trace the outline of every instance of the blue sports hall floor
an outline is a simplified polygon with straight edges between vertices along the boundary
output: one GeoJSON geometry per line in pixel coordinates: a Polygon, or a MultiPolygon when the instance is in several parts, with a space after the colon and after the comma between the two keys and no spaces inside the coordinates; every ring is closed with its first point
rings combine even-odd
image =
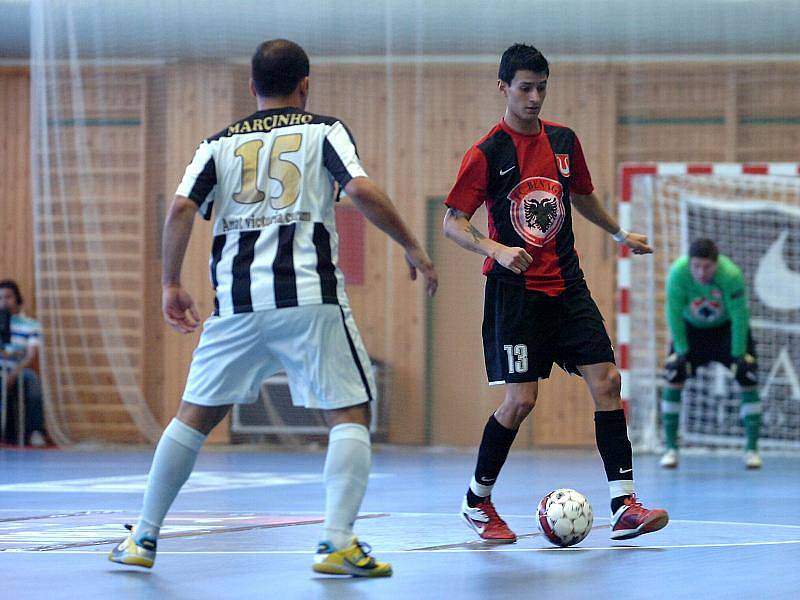
{"type": "Polygon", "coordinates": [[[178,497],[164,529],[153,571],[112,564],[105,558],[113,543],[124,537],[123,523],[135,520],[152,451],[73,451],[0,449],[0,597],[8,599],[107,598],[163,599],[244,598],[365,598],[549,598],[635,599],[800,597],[800,462],[798,458],[766,455],[763,471],[745,472],[739,456],[685,456],[678,471],[661,471],[654,455],[636,457],[636,485],[645,503],[669,509],[672,521],[663,531],[620,543],[609,540],[607,488],[599,458],[593,451],[513,452],[495,489],[495,505],[521,538],[512,546],[483,545],[456,515],[473,466],[473,452],[411,450],[393,447],[375,449],[372,478],[355,532],[373,546],[376,557],[393,562],[395,573],[390,579],[370,580],[317,575],[309,569],[321,528],[323,451],[241,450],[235,448],[203,450],[192,478],[178,497]],[[539,497],[556,487],[572,487],[586,494],[595,509],[594,528],[586,540],[572,549],[555,549],[538,532],[533,514],[539,497]]]}

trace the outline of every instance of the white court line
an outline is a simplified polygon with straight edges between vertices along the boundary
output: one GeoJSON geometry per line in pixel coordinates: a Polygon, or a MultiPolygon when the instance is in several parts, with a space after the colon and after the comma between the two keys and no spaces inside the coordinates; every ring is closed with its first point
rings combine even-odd
{"type": "MultiPolygon", "coordinates": [[[[669,523],[691,523],[738,526],[775,527],[800,529],[800,525],[779,524],[746,522],[719,521],[684,519],[674,519],[670,518],[669,523]]],[[[418,513],[412,512],[397,512],[387,511],[383,514],[390,516],[416,517],[435,516],[459,516],[459,512],[449,513],[434,513],[422,512],[418,513]]],[[[504,513],[503,518],[529,518],[534,519],[537,517],[533,513],[529,514],[517,515],[504,513]]],[[[609,522],[611,517],[601,517],[595,516],[593,520],[609,522]]],[[[373,514],[370,512],[364,514],[373,514]]]]}
{"type": "MultiPolygon", "coordinates": [[[[749,522],[700,520],[688,519],[676,519],[670,518],[669,523],[691,523],[715,525],[743,526],[800,529],[800,525],[749,522]]],[[[369,511],[358,514],[361,517],[383,515],[389,517],[393,516],[408,517],[460,517],[460,512],[404,512],[382,511],[369,511]]],[[[284,516],[299,515],[323,518],[324,514],[305,511],[279,511],[267,513],[263,513],[252,511],[231,512],[226,519],[239,518],[246,518],[245,515],[256,516],[284,516]]],[[[137,512],[113,509],[89,509],[81,512],[89,513],[85,516],[94,516],[90,513],[96,512],[115,513],[133,513],[137,512]]],[[[225,511],[187,510],[176,511],[177,515],[191,513],[204,514],[208,513],[218,515],[225,511]]],[[[504,518],[536,519],[534,513],[526,514],[503,514],[504,518]]],[[[0,508],[0,512],[14,512],[31,511],[25,508],[15,509],[0,508]]],[[[601,517],[595,516],[593,520],[606,522],[610,521],[610,517],[601,517]]],[[[185,520],[180,517],[175,517],[175,520],[185,520]]],[[[309,523],[309,525],[319,525],[316,523],[309,523]]],[[[166,519],[172,518],[168,514],[166,519]]]]}
{"type": "MultiPolygon", "coordinates": [[[[316,517],[323,518],[323,514],[315,515],[305,511],[282,510],[278,512],[264,513],[247,511],[226,513],[218,510],[187,510],[183,511],[177,511],[174,517],[167,515],[167,519],[182,520],[194,520],[194,517],[182,517],[181,514],[191,513],[200,514],[231,515],[223,519],[258,517],[302,515],[308,517],[316,517]]],[[[800,529],[800,525],[790,525],[774,523],[753,523],[745,521],[705,521],[693,519],[674,519],[670,518],[669,523],[698,523],[702,525],[731,525],[737,527],[779,527],[785,529],[800,529]]],[[[367,517],[380,515],[388,517],[459,517],[459,512],[443,512],[439,513],[425,512],[394,512],[388,511],[371,511],[360,513],[359,517],[367,517]]],[[[83,512],[90,516],[96,511],[110,514],[115,513],[137,512],[113,509],[90,509],[83,512]]],[[[504,513],[502,517],[510,519],[537,519],[533,513],[522,515],[513,515],[504,513]]],[[[20,508],[0,508],[0,512],[15,512],[30,511],[30,509],[20,508]]],[[[611,521],[610,517],[599,517],[595,516],[593,520],[606,522],[611,521]]],[[[318,523],[309,523],[309,525],[318,525],[318,523]]],[[[56,518],[61,515],[55,513],[56,518]]]]}
{"type": "MultiPolygon", "coordinates": [[[[794,540],[753,542],[716,543],[708,544],[688,544],[666,545],[585,547],[575,546],[567,548],[525,548],[501,546],[494,546],[483,548],[455,548],[436,550],[392,550],[380,549],[380,555],[389,554],[398,555],[411,554],[497,552],[549,552],[615,550],[643,550],[741,547],[800,544],[800,539],[794,540]]],[[[159,551],[157,555],[309,555],[313,555],[315,551],[301,550],[265,550],[263,551],[159,551]]],[[[81,551],[59,550],[50,551],[30,550],[5,550],[0,553],[17,554],[76,554],[95,555],[108,553],[104,550],[92,551],[81,551]]]]}

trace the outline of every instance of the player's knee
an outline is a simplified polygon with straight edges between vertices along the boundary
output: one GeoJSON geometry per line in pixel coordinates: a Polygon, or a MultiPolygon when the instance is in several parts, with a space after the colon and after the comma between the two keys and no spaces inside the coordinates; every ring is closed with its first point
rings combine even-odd
{"type": "Polygon", "coordinates": [[[338,425],[348,423],[354,423],[369,427],[371,420],[371,414],[370,403],[366,402],[364,403],[339,409],[332,409],[323,411],[324,420],[330,429],[338,425]]]}
{"type": "Polygon", "coordinates": [[[230,405],[216,406],[204,406],[182,401],[175,417],[182,423],[204,435],[208,435],[214,428],[227,414],[231,407],[230,405]]]}
{"type": "Polygon", "coordinates": [[[607,378],[608,391],[608,395],[616,397],[620,396],[622,382],[621,377],[619,370],[615,368],[611,368],[608,373],[607,378]]]}
{"type": "Polygon", "coordinates": [[[603,374],[590,384],[595,397],[606,399],[614,399],[619,397],[621,389],[621,377],[619,371],[611,365],[603,374]]]}
{"type": "Polygon", "coordinates": [[[536,396],[528,397],[521,397],[513,400],[512,404],[514,409],[519,413],[526,416],[534,409],[537,400],[536,396]]]}
{"type": "Polygon", "coordinates": [[[519,426],[535,407],[538,395],[538,390],[524,387],[522,388],[510,388],[507,393],[506,398],[498,410],[497,414],[501,422],[515,428],[519,426]]]}

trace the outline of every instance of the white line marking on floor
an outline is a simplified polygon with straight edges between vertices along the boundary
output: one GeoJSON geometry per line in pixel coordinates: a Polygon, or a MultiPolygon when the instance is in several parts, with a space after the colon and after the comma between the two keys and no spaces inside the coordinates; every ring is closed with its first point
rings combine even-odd
{"type": "MultiPolygon", "coordinates": [[[[381,549],[380,554],[395,554],[399,555],[410,554],[496,552],[581,552],[603,550],[635,550],[680,549],[742,547],[800,544],[800,539],[794,540],[754,542],[744,542],[700,544],[658,545],[640,546],[616,546],[553,548],[527,548],[500,546],[495,546],[484,548],[462,548],[438,550],[393,550],[381,549]]],[[[211,555],[215,556],[240,555],[313,555],[314,551],[302,550],[265,550],[263,551],[159,551],[157,555],[211,555]]],[[[78,554],[95,555],[106,554],[108,550],[88,551],[79,551],[61,550],[47,551],[7,550],[2,553],[13,554],[37,554],[41,555],[60,554],[78,554]]]]}

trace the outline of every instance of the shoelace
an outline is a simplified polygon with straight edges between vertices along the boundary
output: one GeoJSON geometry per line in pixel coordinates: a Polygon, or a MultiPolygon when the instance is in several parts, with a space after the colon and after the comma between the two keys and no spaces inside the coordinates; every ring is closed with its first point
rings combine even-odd
{"type": "Polygon", "coordinates": [[[643,507],[642,502],[638,501],[635,494],[634,494],[630,496],[630,498],[625,500],[625,505],[630,506],[641,508],[643,507]]]}
{"type": "Polygon", "coordinates": [[[490,501],[486,501],[486,502],[482,504],[480,510],[489,517],[490,520],[495,520],[504,525],[506,524],[504,520],[500,518],[495,509],[493,505],[490,501]]]}
{"type": "MultiPolygon", "coordinates": [[[[143,547],[148,550],[155,551],[157,547],[157,543],[155,540],[143,539],[141,543],[137,543],[137,545],[143,547]]],[[[124,527],[133,534],[134,530],[134,524],[124,524],[124,527]]]]}
{"type": "Polygon", "coordinates": [[[375,562],[374,558],[369,556],[373,548],[366,542],[357,541],[356,544],[361,552],[364,559],[367,559],[367,562],[365,566],[374,566],[375,562]]]}

